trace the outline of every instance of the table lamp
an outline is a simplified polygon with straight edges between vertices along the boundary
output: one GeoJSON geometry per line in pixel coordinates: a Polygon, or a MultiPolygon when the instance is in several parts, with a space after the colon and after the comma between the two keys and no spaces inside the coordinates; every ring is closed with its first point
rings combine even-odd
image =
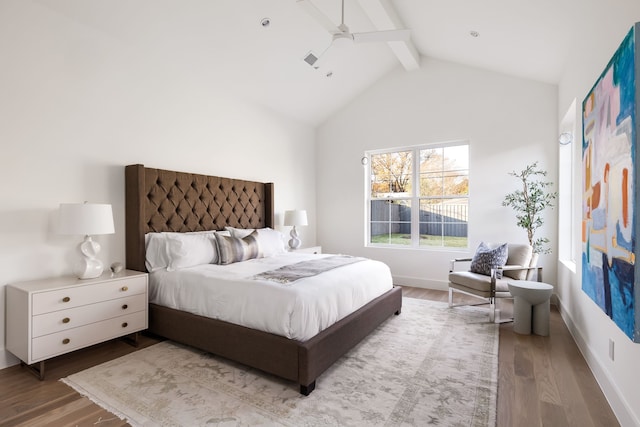
{"type": "Polygon", "coordinates": [[[59,215],[59,227],[58,232],[61,234],[75,235],[85,235],[84,241],[79,244],[78,248],[81,255],[73,270],[76,275],[81,279],[88,279],[98,277],[103,273],[103,264],[97,257],[100,250],[100,245],[91,239],[91,235],[112,234],[115,232],[112,212],[112,208],[110,204],[96,204],[84,202],[86,203],[66,204],[60,204],[59,215]]]}
{"type": "Polygon", "coordinates": [[[307,219],[307,215],[306,210],[289,210],[285,211],[284,222],[284,226],[293,226],[293,227],[290,233],[291,238],[288,243],[289,243],[290,248],[294,250],[300,247],[301,243],[295,226],[304,226],[308,225],[307,219]]]}

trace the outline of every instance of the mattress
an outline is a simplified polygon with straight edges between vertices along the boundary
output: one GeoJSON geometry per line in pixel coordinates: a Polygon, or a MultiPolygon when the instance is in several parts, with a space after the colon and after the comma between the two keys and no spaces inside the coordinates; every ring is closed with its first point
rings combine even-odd
{"type": "Polygon", "coordinates": [[[389,290],[393,287],[389,267],[381,262],[367,259],[327,271],[286,284],[254,278],[257,274],[300,262],[330,256],[329,254],[286,253],[271,257],[255,259],[226,265],[206,264],[173,271],[160,270],[150,274],[149,302],[175,309],[232,323],[302,341],[307,340],[389,290]]]}

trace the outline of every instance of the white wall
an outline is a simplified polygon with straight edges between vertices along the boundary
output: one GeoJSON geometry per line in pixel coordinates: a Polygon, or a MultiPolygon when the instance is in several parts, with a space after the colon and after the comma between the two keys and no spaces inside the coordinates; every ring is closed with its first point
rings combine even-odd
{"type": "MultiPolygon", "coordinates": [[[[507,172],[521,170],[536,159],[549,173],[548,180],[557,182],[557,87],[447,62],[424,59],[420,70],[409,72],[399,69],[388,75],[319,128],[317,148],[318,164],[317,201],[319,222],[317,227],[318,241],[325,250],[366,256],[384,261],[390,266],[396,283],[445,290],[450,258],[472,254],[480,241],[527,242],[526,232],[515,225],[516,220],[512,209],[500,206],[504,196],[519,185],[507,172]],[[470,144],[470,192],[469,249],[461,252],[433,250],[364,248],[365,227],[364,174],[360,159],[367,150],[440,142],[452,140],[468,140],[470,144]]],[[[556,219],[553,211],[549,211],[541,234],[556,243],[556,219]]],[[[556,268],[554,255],[543,255],[544,277],[551,283],[555,282],[556,268]]]]}
{"type": "MultiPolygon", "coordinates": [[[[576,268],[572,269],[570,265],[564,262],[558,263],[558,285],[556,290],[564,318],[617,416],[622,426],[640,426],[640,370],[637,365],[640,358],[640,344],[634,344],[581,289],[581,264],[578,256],[576,268]],[[615,344],[614,361],[609,358],[609,342],[611,338],[615,344]]],[[[640,3],[634,1],[616,2],[607,15],[606,25],[586,31],[582,34],[567,61],[567,68],[559,85],[559,115],[564,114],[574,98],[578,100],[577,109],[580,115],[582,101],[594,84],[622,40],[633,24],[640,16],[640,3]]],[[[574,202],[580,206],[582,195],[580,179],[574,189],[574,202]]],[[[582,123],[578,120],[577,124],[578,132],[575,144],[580,144],[582,140],[581,135],[582,123]]],[[[579,145],[574,160],[580,169],[581,166],[581,151],[579,145]]],[[[580,212],[576,212],[574,219],[579,225],[581,219],[580,212]]],[[[566,193],[560,197],[568,197],[566,193]]],[[[578,249],[582,248],[578,241],[578,249]]]]}
{"type": "Polygon", "coordinates": [[[133,163],[174,170],[274,182],[276,218],[281,225],[283,210],[299,207],[308,209],[310,226],[300,228],[300,234],[306,245],[315,243],[315,189],[314,130],[245,101],[234,92],[234,86],[243,82],[229,82],[184,61],[150,54],[144,45],[129,46],[126,42],[66,18],[30,1],[13,1],[0,4],[0,138],[0,181],[2,201],[0,205],[0,369],[18,361],[4,350],[4,285],[12,282],[70,273],[69,260],[82,236],[57,236],[52,229],[52,221],[59,203],[89,201],[113,204],[116,235],[96,237],[103,247],[101,257],[106,262],[124,261],[124,166],[133,163]]]}

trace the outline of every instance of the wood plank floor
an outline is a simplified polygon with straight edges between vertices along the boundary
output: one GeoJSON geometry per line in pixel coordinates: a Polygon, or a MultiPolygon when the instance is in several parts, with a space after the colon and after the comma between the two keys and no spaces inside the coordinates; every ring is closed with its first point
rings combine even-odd
{"type": "MultiPolygon", "coordinates": [[[[504,323],[500,325],[498,401],[497,404],[497,427],[573,426],[580,427],[613,427],[619,424],[583,357],[563,321],[556,307],[552,305],[550,323],[550,335],[546,337],[531,335],[521,335],[513,333],[513,323],[504,323]]],[[[412,288],[403,288],[403,296],[447,302],[448,298],[447,292],[412,288]]],[[[498,304],[503,319],[512,318],[513,308],[512,299],[499,299],[498,304]]],[[[478,299],[457,294],[454,302],[474,302],[478,299]]]]}
{"type": "Polygon", "coordinates": [[[72,374],[159,342],[156,339],[140,334],[137,348],[120,339],[110,341],[48,360],[45,364],[45,380],[41,381],[27,369],[18,365],[0,370],[0,426],[98,426],[102,427],[127,426],[128,424],[80,395],[72,389],[58,380],[72,374]]]}
{"type": "MultiPolygon", "coordinates": [[[[594,427],[619,425],[606,400],[557,311],[552,306],[551,321],[551,333],[549,337],[523,336],[514,333],[511,322],[500,325],[499,378],[497,413],[497,427],[559,426],[594,427]]],[[[136,350],[121,340],[114,340],[50,360],[46,364],[46,379],[42,382],[19,365],[0,370],[0,426],[97,426],[101,427],[124,426],[128,424],[79,395],[58,379],[136,350]]],[[[403,296],[441,301],[447,301],[447,292],[405,287],[403,296]]],[[[510,317],[512,308],[509,300],[500,300],[502,318],[510,317]]],[[[138,349],[157,343],[157,339],[141,335],[138,349]]]]}

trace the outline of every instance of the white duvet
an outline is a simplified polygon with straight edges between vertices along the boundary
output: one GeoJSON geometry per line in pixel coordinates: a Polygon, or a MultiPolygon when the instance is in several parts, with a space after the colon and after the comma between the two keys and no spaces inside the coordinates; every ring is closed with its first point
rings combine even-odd
{"type": "Polygon", "coordinates": [[[163,270],[150,273],[150,302],[156,304],[272,333],[296,340],[305,341],[392,288],[391,274],[388,266],[380,261],[367,260],[336,268],[312,277],[301,279],[290,284],[283,284],[266,280],[253,280],[253,275],[302,261],[330,255],[325,254],[288,253],[272,257],[256,259],[227,265],[206,264],[170,272],[163,270]]]}

